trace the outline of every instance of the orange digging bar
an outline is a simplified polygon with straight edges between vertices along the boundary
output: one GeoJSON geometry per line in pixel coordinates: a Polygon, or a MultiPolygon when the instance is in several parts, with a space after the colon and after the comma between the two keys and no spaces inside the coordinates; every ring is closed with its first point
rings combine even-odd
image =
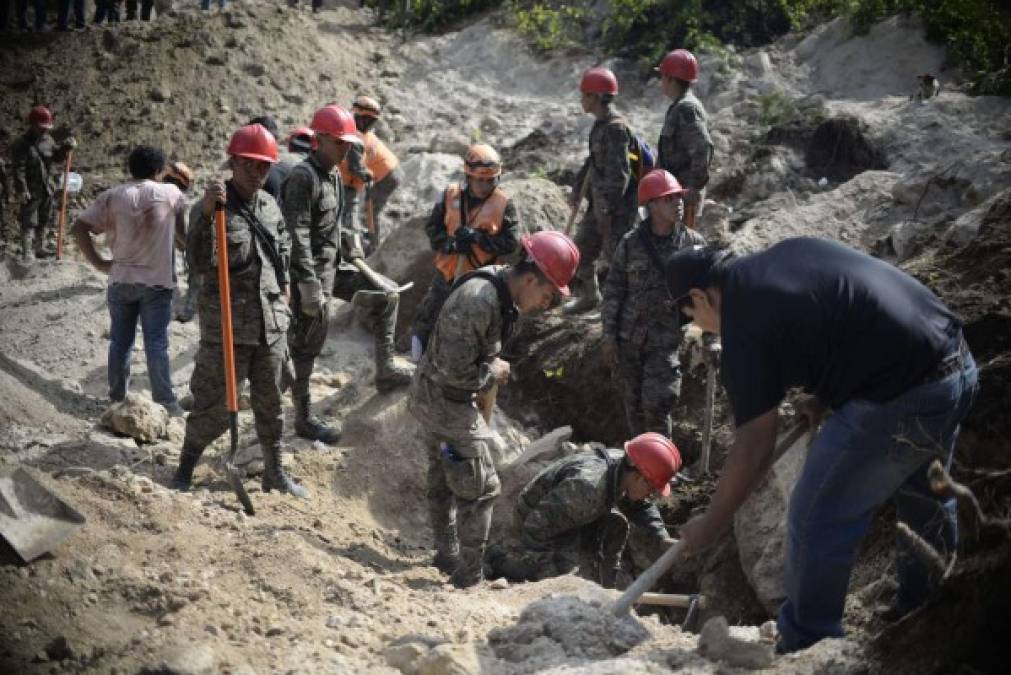
{"type": "Polygon", "coordinates": [[[72,164],[73,151],[69,149],[66,161],[63,179],[63,187],[60,211],[58,220],[57,241],[57,251],[56,256],[57,260],[62,259],[63,244],[66,219],[66,211],[68,198],[69,184],[69,175],[72,164]]]}
{"type": "Polygon", "coordinates": [[[218,279],[219,285],[220,305],[222,320],[222,335],[225,364],[226,392],[226,402],[229,412],[238,413],[232,318],[230,295],[230,286],[224,205],[219,203],[215,208],[215,226],[217,246],[218,279]]]}

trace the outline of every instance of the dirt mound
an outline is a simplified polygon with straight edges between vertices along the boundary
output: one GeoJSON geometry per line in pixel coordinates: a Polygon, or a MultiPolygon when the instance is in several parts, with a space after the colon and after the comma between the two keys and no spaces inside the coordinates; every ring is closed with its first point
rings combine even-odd
{"type": "Polygon", "coordinates": [[[602,601],[592,602],[573,596],[548,597],[525,608],[514,626],[492,630],[489,634],[489,642],[498,658],[513,662],[523,662],[533,671],[568,659],[593,660],[606,659],[623,654],[650,637],[650,632],[633,616],[616,617],[602,601]]]}

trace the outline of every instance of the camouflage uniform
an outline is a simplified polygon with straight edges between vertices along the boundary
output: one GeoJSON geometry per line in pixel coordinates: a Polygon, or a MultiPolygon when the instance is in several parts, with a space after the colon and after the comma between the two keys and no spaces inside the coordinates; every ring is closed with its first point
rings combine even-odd
{"type": "Polygon", "coordinates": [[[30,199],[23,201],[19,213],[23,251],[24,256],[33,248],[32,233],[34,229],[34,251],[41,251],[52,231],[53,194],[54,190],[50,178],[50,165],[65,159],[70,146],[65,143],[58,146],[49,133],[29,130],[14,142],[11,149],[14,189],[17,196],[30,195],[30,199]]]}
{"type": "Polygon", "coordinates": [[[576,273],[579,295],[600,296],[594,266],[597,257],[603,254],[605,261],[610,259],[617,244],[632,225],[637,214],[636,199],[637,183],[633,177],[628,154],[633,137],[623,118],[611,112],[607,118],[596,120],[589,135],[589,156],[577,176],[576,189],[580,189],[588,171],[590,183],[588,190],[589,208],[577,228],[575,242],[580,252],[580,262],[576,273]],[[604,242],[595,217],[606,215],[613,217],[608,238],[604,242]]]}
{"type": "Polygon", "coordinates": [[[647,218],[621,240],[613,258],[605,289],[601,315],[604,340],[611,340],[616,347],[618,373],[621,379],[625,409],[631,437],[650,430],[671,437],[671,409],[680,392],[681,378],[678,350],[682,335],[678,312],[672,310],[663,272],[653,260],[664,261],[675,252],[689,246],[705,243],[705,239],[697,232],[679,223],[671,235],[659,237],[651,232],[651,221],[647,218]]]}
{"type": "MultiPolygon", "coordinates": [[[[280,474],[280,450],[283,427],[280,380],[287,349],[285,338],[292,315],[285,300],[289,243],[279,208],[273,198],[261,189],[250,202],[244,202],[229,184],[225,208],[237,387],[248,378],[257,434],[265,462],[264,486],[274,486],[280,474]],[[255,217],[274,241],[282,269],[276,269],[264,243],[254,234],[252,221],[255,217]]],[[[204,213],[200,202],[191,209],[186,251],[189,267],[203,278],[198,302],[201,337],[190,387],[193,397],[193,407],[187,418],[181,465],[189,465],[190,472],[205,448],[228,429],[229,419],[226,404],[220,301],[217,271],[217,244],[212,221],[204,213]]]]}
{"type": "MultiPolygon", "coordinates": [[[[286,224],[292,240],[291,281],[293,306],[295,317],[289,339],[295,374],[292,390],[298,419],[307,420],[309,408],[309,382],[315,359],[320,353],[326,338],[325,331],[310,331],[311,323],[301,311],[298,284],[319,280],[325,296],[333,296],[350,301],[353,297],[358,305],[367,309],[375,332],[376,385],[381,391],[406,383],[408,378],[393,365],[393,342],[399,298],[396,294],[372,293],[355,294],[359,291],[372,291],[376,290],[355,267],[341,263],[342,234],[340,224],[344,204],[339,171],[335,168],[331,171],[324,170],[313,153],[291,170],[282,187],[282,207],[286,224]]],[[[348,258],[361,257],[362,252],[348,245],[348,258]]]]}
{"type": "Polygon", "coordinates": [[[696,217],[701,217],[704,201],[704,189],[709,180],[709,169],[714,147],[708,129],[707,115],[699,99],[689,90],[668,108],[658,144],[658,167],[669,171],[682,186],[693,190],[696,217]]]}
{"type": "Polygon", "coordinates": [[[655,559],[671,541],[656,505],[649,500],[631,501],[621,493],[621,481],[626,470],[623,451],[600,449],[568,456],[551,464],[535,476],[520,493],[516,506],[520,529],[521,551],[496,545],[489,552],[489,565],[494,573],[517,581],[536,580],[569,572],[585,560],[587,551],[592,552],[593,560],[590,565],[598,566],[601,585],[612,586],[627,541],[642,548],[648,560],[655,559]],[[629,523],[642,535],[630,538],[629,523]]]}
{"type": "MultiPolygon", "coordinates": [[[[417,309],[411,334],[418,337],[423,345],[427,343],[429,337],[435,325],[442,307],[449,295],[453,281],[448,281],[437,271],[426,294],[417,309]]],[[[478,247],[499,257],[507,256],[518,250],[519,216],[514,202],[510,198],[503,215],[501,231],[495,235],[491,235],[486,232],[474,230],[478,247]]],[[[445,192],[443,192],[436,203],[425,226],[432,250],[438,252],[451,252],[453,238],[449,236],[446,225],[445,192]]],[[[479,208],[486,201],[475,197],[465,188],[464,212],[468,213],[479,208]]]]}
{"type": "MultiPolygon", "coordinates": [[[[428,348],[422,358],[411,387],[409,409],[423,427],[428,454],[427,495],[437,554],[435,564],[452,575],[453,584],[467,586],[481,581],[484,552],[491,523],[493,502],[500,492],[500,483],[490,452],[490,442],[494,435],[475,404],[476,392],[493,384],[489,364],[501,351],[503,327],[502,304],[495,283],[481,278],[466,282],[450,295],[441,311],[428,348]]],[[[509,268],[490,267],[502,280],[509,268]]]]}

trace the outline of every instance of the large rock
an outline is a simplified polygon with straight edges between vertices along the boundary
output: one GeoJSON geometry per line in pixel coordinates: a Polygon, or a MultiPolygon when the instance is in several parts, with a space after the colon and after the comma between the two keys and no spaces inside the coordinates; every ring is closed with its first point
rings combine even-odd
{"type": "Polygon", "coordinates": [[[763,669],[771,665],[774,659],[774,649],[771,643],[747,640],[731,635],[727,620],[722,616],[717,616],[706,622],[700,634],[698,646],[699,652],[710,660],[724,662],[731,666],[749,669],[763,669]]]}
{"type": "Polygon", "coordinates": [[[149,399],[138,394],[131,393],[122,401],[111,405],[103,414],[101,418],[101,424],[119,434],[131,437],[140,442],[150,443],[164,436],[168,426],[170,417],[168,412],[165,408],[149,399]]]}
{"type": "Polygon", "coordinates": [[[463,644],[445,644],[437,646],[419,658],[415,663],[417,675],[479,675],[482,671],[476,648],[470,643],[463,644]]]}
{"type": "Polygon", "coordinates": [[[763,481],[738,511],[734,520],[734,533],[737,544],[741,565],[759,600],[770,614],[774,614],[785,597],[785,588],[783,576],[786,551],[786,521],[789,499],[807,455],[808,438],[806,434],[793,444],[773,466],[763,481]]]}
{"type": "Polygon", "coordinates": [[[213,651],[206,645],[187,643],[178,643],[170,646],[163,650],[153,665],[142,668],[140,672],[144,675],[210,675],[217,672],[217,660],[213,651]]]}

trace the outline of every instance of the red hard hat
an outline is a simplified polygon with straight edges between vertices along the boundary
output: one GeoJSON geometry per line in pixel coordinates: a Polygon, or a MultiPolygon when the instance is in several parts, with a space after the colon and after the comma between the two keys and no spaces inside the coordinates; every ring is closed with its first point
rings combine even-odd
{"type": "Polygon", "coordinates": [[[357,129],[353,115],[347,110],[337,105],[327,105],[317,110],[314,114],[309,127],[318,134],[324,134],[338,139],[345,142],[363,145],[363,140],[357,129]]]}
{"type": "Polygon", "coordinates": [[[671,194],[682,195],[686,191],[679,183],[674,176],[664,169],[654,169],[640,180],[638,188],[638,205],[642,206],[655,199],[671,194]]]}
{"type": "Polygon", "coordinates": [[[278,162],[278,150],[275,138],[266,128],[259,124],[250,124],[239,129],[233,134],[228,145],[227,154],[234,156],[239,156],[274,163],[278,162]]]}
{"type": "Polygon", "coordinates": [[[315,136],[315,132],[311,129],[303,126],[293,129],[289,134],[286,141],[289,150],[294,151],[304,150],[307,151],[311,149],[312,141],[315,136]]]}
{"type": "Polygon", "coordinates": [[[618,82],[613,72],[607,68],[601,67],[594,67],[586,71],[583,75],[580,84],[580,91],[586,93],[607,94],[616,95],[618,92],[618,82]]]}
{"type": "Polygon", "coordinates": [[[665,56],[659,67],[661,75],[678,79],[689,82],[695,82],[698,78],[698,62],[692,53],[684,49],[676,49],[665,56]]]}
{"type": "Polygon", "coordinates": [[[580,256],[578,248],[569,237],[559,232],[551,231],[541,231],[522,238],[522,245],[532,261],[537,265],[544,274],[557,288],[560,293],[565,296],[570,296],[568,284],[575,274],[579,264],[580,256]]]}
{"type": "Polygon", "coordinates": [[[32,125],[46,130],[51,129],[54,125],[54,118],[50,110],[44,106],[39,105],[32,108],[28,116],[28,123],[32,125]]]}
{"type": "Polygon", "coordinates": [[[661,434],[653,432],[646,432],[625,443],[625,449],[629,459],[636,468],[661,496],[666,497],[671,493],[670,481],[682,466],[682,460],[678,449],[672,441],[661,434]]]}

